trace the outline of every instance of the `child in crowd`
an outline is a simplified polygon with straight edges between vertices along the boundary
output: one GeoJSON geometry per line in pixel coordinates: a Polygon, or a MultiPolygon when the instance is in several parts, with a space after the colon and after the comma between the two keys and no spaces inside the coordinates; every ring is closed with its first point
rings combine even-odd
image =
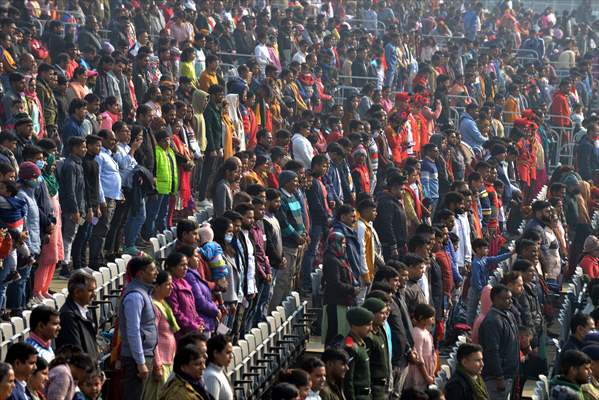
{"type": "Polygon", "coordinates": [[[76,394],[74,400],[102,400],[102,388],[106,380],[104,372],[99,369],[96,369],[87,374],[85,381],[79,386],[81,391],[76,394]]]}
{"type": "Polygon", "coordinates": [[[227,284],[226,278],[229,272],[225,264],[222,247],[218,243],[214,241],[214,233],[209,224],[204,224],[199,228],[200,236],[200,242],[199,251],[202,256],[208,263],[211,274],[211,280],[217,283],[218,286],[225,289],[227,284]]]}
{"type": "Polygon", "coordinates": [[[508,252],[492,257],[488,257],[489,249],[489,243],[483,239],[476,239],[472,241],[473,258],[472,256],[471,272],[470,287],[468,292],[467,313],[467,324],[472,325],[476,316],[481,293],[483,288],[487,283],[490,269],[496,264],[506,260],[511,257],[512,253],[508,252]]]}
{"type": "Polygon", "coordinates": [[[420,303],[416,307],[413,314],[413,327],[411,331],[414,342],[413,349],[417,355],[415,363],[409,365],[409,369],[404,388],[413,388],[419,390],[424,390],[430,385],[434,383],[435,370],[437,364],[433,336],[430,332],[435,324],[435,311],[433,307],[427,304],[420,303]]]}

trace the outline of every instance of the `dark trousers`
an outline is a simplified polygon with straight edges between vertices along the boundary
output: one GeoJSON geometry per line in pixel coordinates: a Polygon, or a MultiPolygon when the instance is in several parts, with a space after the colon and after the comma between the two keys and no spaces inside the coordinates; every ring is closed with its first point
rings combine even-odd
{"type": "Polygon", "coordinates": [[[151,379],[153,364],[153,357],[145,356],[145,363],[150,372],[146,380],[141,380],[138,376],[137,364],[135,362],[132,357],[121,357],[121,366],[123,373],[122,383],[123,391],[121,400],[141,400],[143,392],[147,379],[151,379]]]}
{"type": "Polygon", "coordinates": [[[111,223],[112,222],[116,207],[116,200],[106,198],[106,210],[101,216],[96,224],[92,229],[90,240],[90,244],[89,263],[91,268],[98,270],[100,267],[105,265],[104,254],[104,247],[111,223]]]}
{"type": "Polygon", "coordinates": [[[222,157],[206,155],[201,173],[199,186],[198,191],[198,197],[199,201],[205,200],[208,189],[208,187],[212,185],[213,177],[215,173],[223,161],[222,157]]]}
{"type": "Polygon", "coordinates": [[[128,209],[129,208],[127,202],[121,201],[117,202],[113,217],[107,234],[104,247],[107,254],[118,254],[120,249],[120,244],[122,240],[123,230],[127,219],[128,209]]]}
{"type": "MultiPolygon", "coordinates": [[[[82,268],[87,267],[86,252],[87,246],[90,239],[93,226],[91,223],[85,222],[83,225],[79,226],[72,245],[71,254],[73,262],[73,269],[78,269],[82,268]]],[[[65,257],[65,261],[68,262],[69,261],[65,257]]]]}

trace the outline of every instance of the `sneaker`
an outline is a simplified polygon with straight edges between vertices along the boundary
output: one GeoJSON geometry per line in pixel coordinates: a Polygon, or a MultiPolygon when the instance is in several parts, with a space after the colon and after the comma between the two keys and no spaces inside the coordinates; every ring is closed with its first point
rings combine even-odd
{"type": "Polygon", "coordinates": [[[140,256],[144,254],[143,252],[142,252],[134,246],[129,247],[125,248],[124,253],[132,256],[140,256]]]}
{"type": "Polygon", "coordinates": [[[70,271],[67,265],[63,265],[57,277],[57,279],[62,280],[69,280],[70,276],[70,271]]]}

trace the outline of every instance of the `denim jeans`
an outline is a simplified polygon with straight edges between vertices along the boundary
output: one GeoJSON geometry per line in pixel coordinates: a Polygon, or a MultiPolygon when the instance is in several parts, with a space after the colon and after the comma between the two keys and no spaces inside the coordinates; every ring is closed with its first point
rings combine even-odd
{"type": "Polygon", "coordinates": [[[30,278],[32,265],[30,264],[18,269],[19,274],[21,275],[20,279],[16,281],[9,284],[6,292],[7,296],[7,307],[13,310],[20,310],[24,309],[27,303],[27,289],[30,278]]]}
{"type": "Polygon", "coordinates": [[[140,206],[134,209],[133,207],[129,207],[129,211],[126,226],[125,224],[124,241],[125,247],[134,247],[146,220],[146,202],[143,198],[140,206]]]}
{"type": "Polygon", "coordinates": [[[63,213],[62,218],[62,233],[63,239],[64,257],[64,261],[67,265],[71,260],[71,251],[74,239],[80,226],[76,223],[71,220],[73,214],[63,213]]]}
{"type": "Polygon", "coordinates": [[[2,270],[0,270],[0,310],[5,310],[7,301],[7,296],[6,296],[8,284],[4,282],[12,271],[16,269],[17,261],[17,253],[16,249],[12,249],[8,256],[4,261],[2,270]]]}
{"type": "Polygon", "coordinates": [[[158,232],[163,232],[167,227],[167,219],[169,200],[169,195],[156,194],[148,198],[146,204],[146,220],[143,229],[143,235],[146,240],[153,236],[158,232]]]}
{"type": "Polygon", "coordinates": [[[468,291],[467,302],[467,322],[471,327],[476,318],[478,309],[478,305],[480,300],[482,291],[477,288],[470,286],[468,291]]]}
{"type": "Polygon", "coordinates": [[[311,273],[314,269],[314,263],[316,258],[318,247],[322,237],[326,235],[327,227],[324,225],[313,224],[310,229],[310,242],[303,259],[301,273],[301,279],[300,288],[306,291],[311,291],[311,273]]]}
{"type": "Polygon", "coordinates": [[[258,292],[256,295],[256,300],[254,308],[254,314],[253,319],[252,326],[256,326],[260,322],[265,321],[266,317],[268,314],[268,308],[270,300],[272,293],[272,285],[268,283],[260,278],[259,277],[258,288],[258,292]]]}
{"type": "Polygon", "coordinates": [[[106,198],[106,210],[101,216],[91,232],[90,242],[89,265],[94,269],[99,269],[99,267],[104,265],[104,247],[109,229],[112,221],[116,206],[116,200],[106,198]]]}

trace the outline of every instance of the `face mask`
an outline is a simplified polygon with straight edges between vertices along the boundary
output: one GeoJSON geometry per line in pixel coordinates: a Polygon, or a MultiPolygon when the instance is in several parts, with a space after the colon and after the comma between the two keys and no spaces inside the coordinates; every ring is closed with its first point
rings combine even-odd
{"type": "Polygon", "coordinates": [[[37,178],[33,180],[29,180],[25,181],[25,184],[30,187],[34,188],[38,187],[40,183],[38,179],[37,178]]]}
{"type": "Polygon", "coordinates": [[[46,162],[42,160],[37,160],[36,162],[36,166],[41,170],[43,170],[45,168],[46,164],[46,162]]]}
{"type": "Polygon", "coordinates": [[[232,241],[234,237],[233,233],[227,233],[224,238],[225,242],[229,244],[233,242],[232,241]]]}
{"type": "Polygon", "coordinates": [[[55,155],[53,154],[49,154],[47,158],[47,166],[50,167],[54,164],[55,160],[55,155]]]}
{"type": "Polygon", "coordinates": [[[460,215],[463,214],[464,214],[465,210],[462,208],[457,208],[455,211],[455,213],[460,215]]]}

